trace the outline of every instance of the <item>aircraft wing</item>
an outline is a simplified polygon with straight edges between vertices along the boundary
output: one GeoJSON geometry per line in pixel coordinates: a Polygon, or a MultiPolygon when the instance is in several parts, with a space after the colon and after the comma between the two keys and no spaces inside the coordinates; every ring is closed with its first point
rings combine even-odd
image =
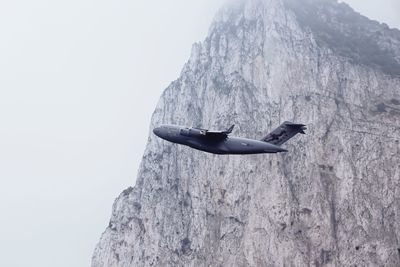
{"type": "Polygon", "coordinates": [[[234,125],[232,125],[228,130],[224,131],[211,131],[203,129],[201,129],[201,132],[204,138],[205,138],[217,141],[223,140],[227,138],[229,134],[233,131],[234,125]]]}
{"type": "Polygon", "coordinates": [[[207,139],[215,140],[216,141],[225,140],[228,136],[229,135],[223,132],[211,131],[207,131],[205,136],[203,136],[207,139]]]}

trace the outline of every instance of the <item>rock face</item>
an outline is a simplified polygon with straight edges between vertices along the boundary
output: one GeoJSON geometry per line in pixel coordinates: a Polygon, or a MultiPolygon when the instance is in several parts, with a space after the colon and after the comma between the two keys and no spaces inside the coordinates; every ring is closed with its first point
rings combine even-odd
{"type": "MultiPolygon", "coordinates": [[[[308,124],[308,135],[295,137],[284,146],[291,152],[284,154],[241,156],[216,156],[166,142],[150,134],[135,186],[124,191],[114,203],[111,220],[94,252],[92,266],[366,266],[400,266],[400,83],[398,66],[400,62],[399,32],[365,19],[365,23],[373,23],[375,35],[372,42],[365,27],[356,36],[368,39],[371,45],[386,55],[391,55],[389,67],[376,58],[368,62],[356,58],[361,53],[352,46],[344,53],[340,41],[336,45],[334,37],[339,34],[342,41],[351,36],[352,22],[336,15],[345,7],[348,17],[360,15],[333,0],[296,0],[304,5],[293,4],[293,0],[236,0],[222,8],[212,25],[205,41],[194,45],[191,57],[178,79],[165,90],[154,113],[150,128],[163,123],[200,126],[205,128],[224,129],[233,123],[237,125],[233,135],[254,138],[260,138],[286,120],[308,124]],[[318,29],[311,23],[313,19],[322,25],[318,29]]],[[[349,43],[359,42],[354,37],[349,43]]],[[[369,51],[373,57],[376,51],[369,51]]]]}

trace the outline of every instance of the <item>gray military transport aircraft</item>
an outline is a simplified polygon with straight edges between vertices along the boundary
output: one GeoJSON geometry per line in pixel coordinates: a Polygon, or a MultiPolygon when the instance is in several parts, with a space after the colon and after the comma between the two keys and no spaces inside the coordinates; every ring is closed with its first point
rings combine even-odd
{"type": "Polygon", "coordinates": [[[285,122],[276,129],[260,140],[232,137],[228,135],[232,133],[234,126],[233,124],[227,131],[210,131],[205,129],[182,127],[184,126],[170,125],[163,125],[154,129],[154,134],[163,139],[171,142],[188,146],[195,149],[215,154],[258,154],[269,153],[288,152],[287,150],[279,147],[297,134],[305,134],[306,126],[303,124],[297,124],[289,122],[285,122]]]}

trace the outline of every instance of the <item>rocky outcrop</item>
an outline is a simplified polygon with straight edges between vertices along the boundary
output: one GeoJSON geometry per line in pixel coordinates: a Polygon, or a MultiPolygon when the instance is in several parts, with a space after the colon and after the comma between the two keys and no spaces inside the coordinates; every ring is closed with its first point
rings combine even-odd
{"type": "MultiPolygon", "coordinates": [[[[287,0],[241,0],[230,3],[221,9],[214,22],[205,41],[194,45],[192,53],[179,78],[166,89],[161,97],[153,116],[150,128],[165,123],[200,126],[205,128],[224,129],[229,125],[236,124],[235,135],[259,139],[286,119],[308,125],[308,135],[296,137],[284,146],[291,152],[284,154],[241,156],[217,156],[166,142],[150,134],[135,186],[123,192],[114,203],[111,220],[94,252],[92,266],[372,266],[400,266],[400,81],[394,69],[387,70],[377,63],[358,61],[321,37],[323,33],[302,20],[297,9],[287,0]]],[[[376,32],[382,32],[382,39],[376,38],[376,44],[393,56],[394,64],[399,64],[398,32],[376,25],[376,32]]],[[[333,21],[329,15],[337,12],[339,4],[332,0],[313,0],[330,12],[315,12],[315,21],[333,21]]],[[[346,36],[352,25],[340,20],[340,26],[327,25],[346,36]]],[[[297,0],[306,3],[310,0],[297,0]]]]}
{"type": "Polygon", "coordinates": [[[328,47],[334,51],[336,55],[346,57],[353,63],[366,65],[383,71],[385,73],[400,78],[400,30],[396,29],[391,29],[385,24],[381,24],[357,13],[346,4],[330,0],[326,1],[318,0],[284,0],[286,6],[295,13],[297,20],[303,29],[312,31],[314,37],[319,45],[328,47]]]}

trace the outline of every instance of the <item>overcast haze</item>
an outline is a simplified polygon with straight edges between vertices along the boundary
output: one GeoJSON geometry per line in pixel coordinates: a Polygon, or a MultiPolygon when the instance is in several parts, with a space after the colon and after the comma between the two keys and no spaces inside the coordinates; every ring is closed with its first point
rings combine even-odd
{"type": "MultiPolygon", "coordinates": [[[[98,0],[75,0],[65,1],[33,0],[2,1],[0,8],[0,202],[1,213],[0,234],[0,266],[41,266],[89,266],[93,249],[109,220],[113,201],[123,189],[134,184],[136,174],[147,139],[151,114],[162,91],[173,80],[177,78],[182,67],[189,56],[192,44],[203,39],[214,15],[223,0],[171,0],[167,1],[125,0],[114,1],[98,0]]],[[[400,6],[398,0],[347,0],[355,9],[374,19],[388,23],[392,27],[400,27],[400,6]]]]}

